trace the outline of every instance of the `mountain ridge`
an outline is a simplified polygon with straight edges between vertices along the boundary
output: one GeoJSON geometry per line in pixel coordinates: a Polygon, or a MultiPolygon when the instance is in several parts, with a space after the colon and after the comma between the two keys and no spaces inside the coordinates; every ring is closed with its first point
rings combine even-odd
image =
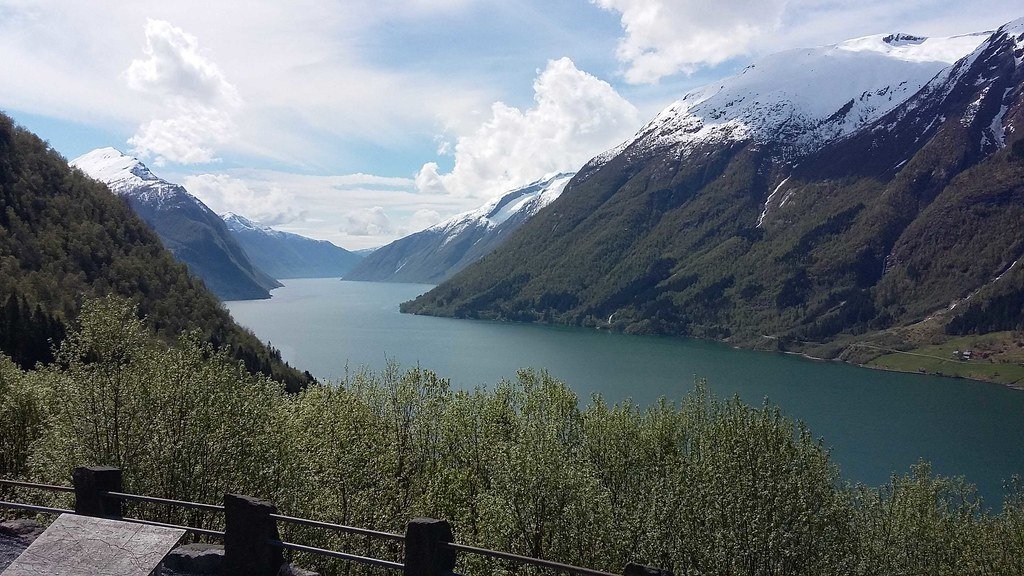
{"type": "Polygon", "coordinates": [[[185,331],[195,331],[201,340],[241,361],[248,371],[272,376],[296,392],[313,379],[285,364],[278,353],[233,321],[216,297],[163,246],[156,233],[119,197],[111,193],[107,186],[70,167],[67,161],[35,135],[0,112],[0,350],[26,369],[53,361],[53,352],[78,318],[84,300],[114,295],[132,300],[149,328],[165,341],[175,340],[185,331]]]}
{"type": "Polygon", "coordinates": [[[439,283],[490,252],[504,241],[508,236],[545,206],[556,199],[573,173],[559,173],[505,193],[475,209],[454,216],[426,229],[397,240],[370,253],[346,276],[345,280],[426,283],[439,283]]]}
{"type": "MultiPolygon", "coordinates": [[[[789,350],[829,357],[850,354],[849,343],[875,336],[900,340],[912,326],[932,317],[927,337],[975,331],[996,314],[981,283],[1003,272],[1005,285],[1012,286],[1022,268],[1009,264],[1024,251],[1024,240],[998,230],[1019,230],[1016,205],[1020,164],[1022,26],[1022,19],[1003,26],[954,64],[940,69],[892,109],[877,112],[857,129],[793,156],[806,130],[778,131],[776,139],[736,135],[737,122],[701,140],[705,127],[688,124],[694,104],[670,106],[632,140],[587,164],[567,186],[565,192],[493,253],[421,297],[402,306],[403,311],[461,317],[564,323],[643,333],[673,334],[719,339],[743,346],[789,350]],[[954,307],[952,318],[940,310],[974,290],[975,320],[967,323],[954,307]],[[964,232],[951,214],[967,209],[975,211],[964,232]],[[944,239],[950,254],[927,248],[936,236],[944,239]]],[[[1024,313],[1017,309],[1001,326],[1024,327],[1024,313]]],[[[1019,289],[1001,292],[1004,307],[1021,300],[1019,289]]]]}
{"type": "Polygon", "coordinates": [[[269,291],[282,285],[254,265],[217,215],[182,186],[157,177],[142,162],[111,147],[95,149],[71,161],[71,165],[108,186],[112,192],[127,200],[132,209],[157,232],[165,246],[208,286],[221,300],[263,299],[271,297],[269,291]]]}
{"type": "Polygon", "coordinates": [[[340,277],[345,274],[363,258],[359,255],[337,246],[327,240],[318,240],[261,225],[243,216],[230,212],[219,215],[230,232],[243,248],[255,266],[277,279],[340,277]]]}

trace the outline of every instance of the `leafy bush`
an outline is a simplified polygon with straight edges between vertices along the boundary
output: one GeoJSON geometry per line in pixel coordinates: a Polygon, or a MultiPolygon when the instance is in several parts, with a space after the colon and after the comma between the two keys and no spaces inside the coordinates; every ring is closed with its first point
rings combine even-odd
{"type": "MultiPolygon", "coordinates": [[[[525,371],[489,390],[453,390],[448,381],[422,369],[354,373],[334,385],[316,384],[294,395],[187,333],[172,347],[153,337],[128,301],[111,297],[85,303],[79,326],[59,349],[56,364],[29,372],[0,359],[1,474],[64,483],[72,466],[103,463],[122,467],[128,491],[184,500],[218,502],[224,492],[242,492],[272,500],[287,514],[398,532],[412,516],[448,518],[462,542],[617,572],[627,560],[671,568],[677,574],[725,575],[854,574],[1022,574],[1024,568],[1024,498],[1019,481],[1011,483],[1002,514],[992,515],[963,480],[936,478],[925,464],[879,488],[843,486],[825,448],[804,428],[767,403],[759,408],[713,397],[701,381],[678,405],[664,400],[646,409],[631,403],[610,406],[597,396],[583,409],[572,391],[545,372],[525,371]]],[[[308,527],[282,525],[285,540],[400,559],[400,549],[308,527]]],[[[166,521],[218,528],[220,520],[205,513],[131,504],[131,513],[166,521]]],[[[460,570],[468,573],[533,574],[532,569],[463,555],[460,570]]],[[[299,556],[299,563],[332,575],[367,571],[314,556],[299,556]]]]}

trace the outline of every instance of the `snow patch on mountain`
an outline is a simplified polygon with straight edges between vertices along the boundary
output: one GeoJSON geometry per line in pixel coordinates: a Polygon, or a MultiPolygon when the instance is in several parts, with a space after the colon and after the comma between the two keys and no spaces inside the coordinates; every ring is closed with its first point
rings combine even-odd
{"type": "MultiPolygon", "coordinates": [[[[758,219],[756,226],[758,228],[762,227],[763,222],[768,213],[771,203],[773,199],[784,185],[789,181],[790,177],[786,176],[776,187],[768,197],[763,205],[763,209],[758,219]]],[[[788,193],[780,206],[789,198],[788,193]]]]}
{"type": "Polygon", "coordinates": [[[249,231],[259,233],[270,237],[281,238],[298,235],[276,230],[270,227],[259,224],[245,217],[233,212],[227,212],[219,215],[230,230],[234,232],[249,231]]]}
{"type": "Polygon", "coordinates": [[[145,203],[157,206],[185,199],[201,204],[199,200],[189,193],[180,185],[168,182],[156,176],[139,159],[127,155],[112,147],[106,147],[91,151],[71,161],[70,165],[81,170],[94,179],[106,184],[111,191],[122,196],[132,196],[145,203]]]}
{"type": "Polygon", "coordinates": [[[485,204],[479,208],[456,215],[427,229],[444,235],[446,243],[457,237],[460,233],[468,228],[477,226],[489,228],[497,227],[515,215],[521,215],[523,219],[533,215],[556,199],[562,192],[574,173],[561,173],[549,178],[532,183],[522,188],[510,192],[485,204]]]}
{"type": "Polygon", "coordinates": [[[944,38],[928,38],[904,34],[874,35],[822,47],[784,51],[761,59],[734,76],[689,92],[662,112],[637,134],[632,153],[639,154],[655,149],[675,146],[682,157],[700,145],[745,140],[786,143],[796,155],[811,152],[826,143],[850,134],[905,102],[941,71],[973,50],[989,36],[988,32],[944,38]]]}
{"type": "Polygon", "coordinates": [[[1005,146],[1006,130],[1003,124],[1003,120],[1009,107],[1005,102],[1007,97],[1013,89],[1013,87],[1005,88],[1001,101],[1002,102],[999,112],[994,116],[989,128],[994,144],[1001,148],[1005,146]]]}
{"type": "Polygon", "coordinates": [[[249,232],[276,239],[298,239],[307,242],[335,246],[330,241],[314,239],[293,233],[278,230],[268,226],[263,225],[243,216],[233,212],[226,212],[219,215],[229,230],[236,233],[245,232],[249,232]]]}

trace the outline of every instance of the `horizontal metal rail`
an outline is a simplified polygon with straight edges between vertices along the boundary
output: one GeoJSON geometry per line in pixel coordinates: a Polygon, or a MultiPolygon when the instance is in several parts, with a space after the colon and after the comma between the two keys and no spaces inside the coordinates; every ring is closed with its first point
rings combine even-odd
{"type": "Polygon", "coordinates": [[[0,485],[5,485],[17,487],[30,488],[49,491],[69,492],[70,493],[75,491],[74,487],[44,484],[12,480],[0,479],[0,485]]]}
{"type": "Polygon", "coordinates": [[[177,500],[131,494],[119,492],[107,491],[100,494],[118,499],[143,502],[169,505],[217,512],[223,512],[225,508],[221,505],[216,505],[177,500]]]}
{"type": "Polygon", "coordinates": [[[374,558],[361,556],[298,544],[276,540],[269,540],[270,545],[281,548],[326,556],[359,563],[385,568],[397,570],[404,570],[405,566],[400,563],[374,558]]]}
{"type": "Polygon", "coordinates": [[[41,513],[58,514],[62,514],[66,513],[73,514],[73,510],[32,505],[12,502],[0,501],[0,508],[14,509],[31,511],[41,513]]]}
{"type": "Polygon", "coordinates": [[[290,523],[323,528],[350,533],[399,541],[405,541],[404,535],[349,526],[294,517],[277,514],[270,514],[271,518],[277,520],[290,523]]]}
{"type": "Polygon", "coordinates": [[[575,566],[560,563],[526,556],[504,552],[496,551],[465,545],[453,543],[448,543],[444,545],[449,548],[457,551],[503,559],[539,566],[563,572],[591,576],[620,576],[611,573],[575,566]]]}
{"type": "MultiPolygon", "coordinates": [[[[566,573],[588,576],[619,576],[610,573],[512,553],[497,551],[456,543],[446,543],[445,546],[451,550],[517,562],[546,568],[566,573]]],[[[276,547],[326,556],[389,569],[404,570],[404,565],[397,562],[346,553],[278,540],[270,540],[270,544],[276,547]]],[[[269,514],[273,520],[401,542],[405,541],[405,535],[277,514],[269,514]]],[[[107,491],[100,493],[105,496],[118,499],[183,507],[214,512],[224,512],[224,506],[107,491]]],[[[180,529],[200,535],[223,538],[223,531],[191,527],[125,517],[113,519],[148,525],[180,529]]],[[[6,508],[54,514],[74,513],[73,510],[0,501],[0,508],[6,508]]],[[[75,492],[73,487],[51,485],[0,479],[0,485],[64,492],[75,492]]]]}
{"type": "Polygon", "coordinates": [[[180,525],[159,522],[127,517],[112,517],[105,517],[111,520],[116,520],[153,526],[180,529],[197,534],[223,538],[225,534],[223,531],[212,530],[180,525]]]}

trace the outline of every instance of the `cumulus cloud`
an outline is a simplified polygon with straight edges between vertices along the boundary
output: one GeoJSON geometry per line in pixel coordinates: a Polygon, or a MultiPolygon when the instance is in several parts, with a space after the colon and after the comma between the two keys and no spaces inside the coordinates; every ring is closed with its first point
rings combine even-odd
{"type": "Polygon", "coordinates": [[[430,227],[439,222],[443,219],[441,215],[438,211],[431,209],[420,209],[415,211],[405,224],[402,231],[406,234],[414,233],[430,227]]]}
{"type": "Polygon", "coordinates": [[[704,66],[713,66],[733,57],[749,53],[761,36],[778,28],[786,5],[785,0],[719,0],[711,4],[700,0],[591,0],[597,5],[607,10],[618,12],[625,35],[618,44],[617,58],[627,65],[624,78],[631,83],[653,83],[664,77],[679,73],[691,73],[704,66]]]}
{"type": "Polygon", "coordinates": [[[415,179],[417,189],[424,193],[444,192],[465,197],[489,197],[536,180],[552,173],[577,169],[595,155],[620,143],[632,134],[639,125],[639,114],[636,108],[622,97],[607,83],[577,68],[569,57],[550,61],[534,82],[534,107],[523,110],[498,102],[492,104],[490,117],[470,133],[459,136],[454,146],[455,165],[451,172],[442,174],[436,162],[423,164],[415,179]]]}
{"type": "Polygon", "coordinates": [[[426,228],[453,214],[475,207],[480,201],[448,195],[428,195],[416,192],[412,178],[385,177],[362,173],[331,175],[306,175],[271,170],[237,169],[197,175],[183,173],[160,173],[167,179],[181,183],[217,213],[231,211],[277,229],[319,239],[328,240],[349,250],[383,245],[397,238],[426,228]]]}
{"type": "Polygon", "coordinates": [[[384,208],[380,206],[349,211],[345,214],[340,231],[353,236],[384,236],[392,234],[393,230],[391,221],[384,208]]]}
{"type": "Polygon", "coordinates": [[[298,210],[294,207],[298,204],[294,196],[277,186],[267,186],[258,191],[252,189],[248,183],[243,180],[223,174],[202,174],[189,176],[184,179],[185,188],[217,213],[232,212],[242,215],[267,226],[294,224],[305,221],[308,216],[307,210],[298,210]]]}
{"type": "Polygon", "coordinates": [[[217,109],[200,105],[181,104],[175,107],[176,112],[167,118],[157,119],[144,123],[128,141],[133,151],[141,156],[154,157],[154,165],[163,166],[168,161],[184,164],[207,163],[214,161],[216,157],[214,146],[223,142],[234,129],[234,124],[229,114],[217,109]]]}
{"type": "Polygon", "coordinates": [[[145,27],[146,43],[143,52],[146,58],[133,60],[123,74],[126,85],[134,91],[161,99],[166,116],[143,123],[128,142],[137,155],[155,158],[156,165],[162,165],[169,161],[182,164],[207,163],[216,160],[215,147],[225,142],[235,130],[233,114],[242,104],[237,90],[223,75],[217,65],[204,56],[195,37],[165,21],[149,19],[145,27]]]}
{"type": "Polygon", "coordinates": [[[128,86],[134,90],[172,98],[182,97],[210,105],[222,103],[238,104],[239,98],[237,89],[225,78],[216,64],[208,60],[201,54],[197,38],[165,21],[149,19],[145,27],[146,45],[143,51],[147,58],[133,60],[124,74],[128,86]]]}

